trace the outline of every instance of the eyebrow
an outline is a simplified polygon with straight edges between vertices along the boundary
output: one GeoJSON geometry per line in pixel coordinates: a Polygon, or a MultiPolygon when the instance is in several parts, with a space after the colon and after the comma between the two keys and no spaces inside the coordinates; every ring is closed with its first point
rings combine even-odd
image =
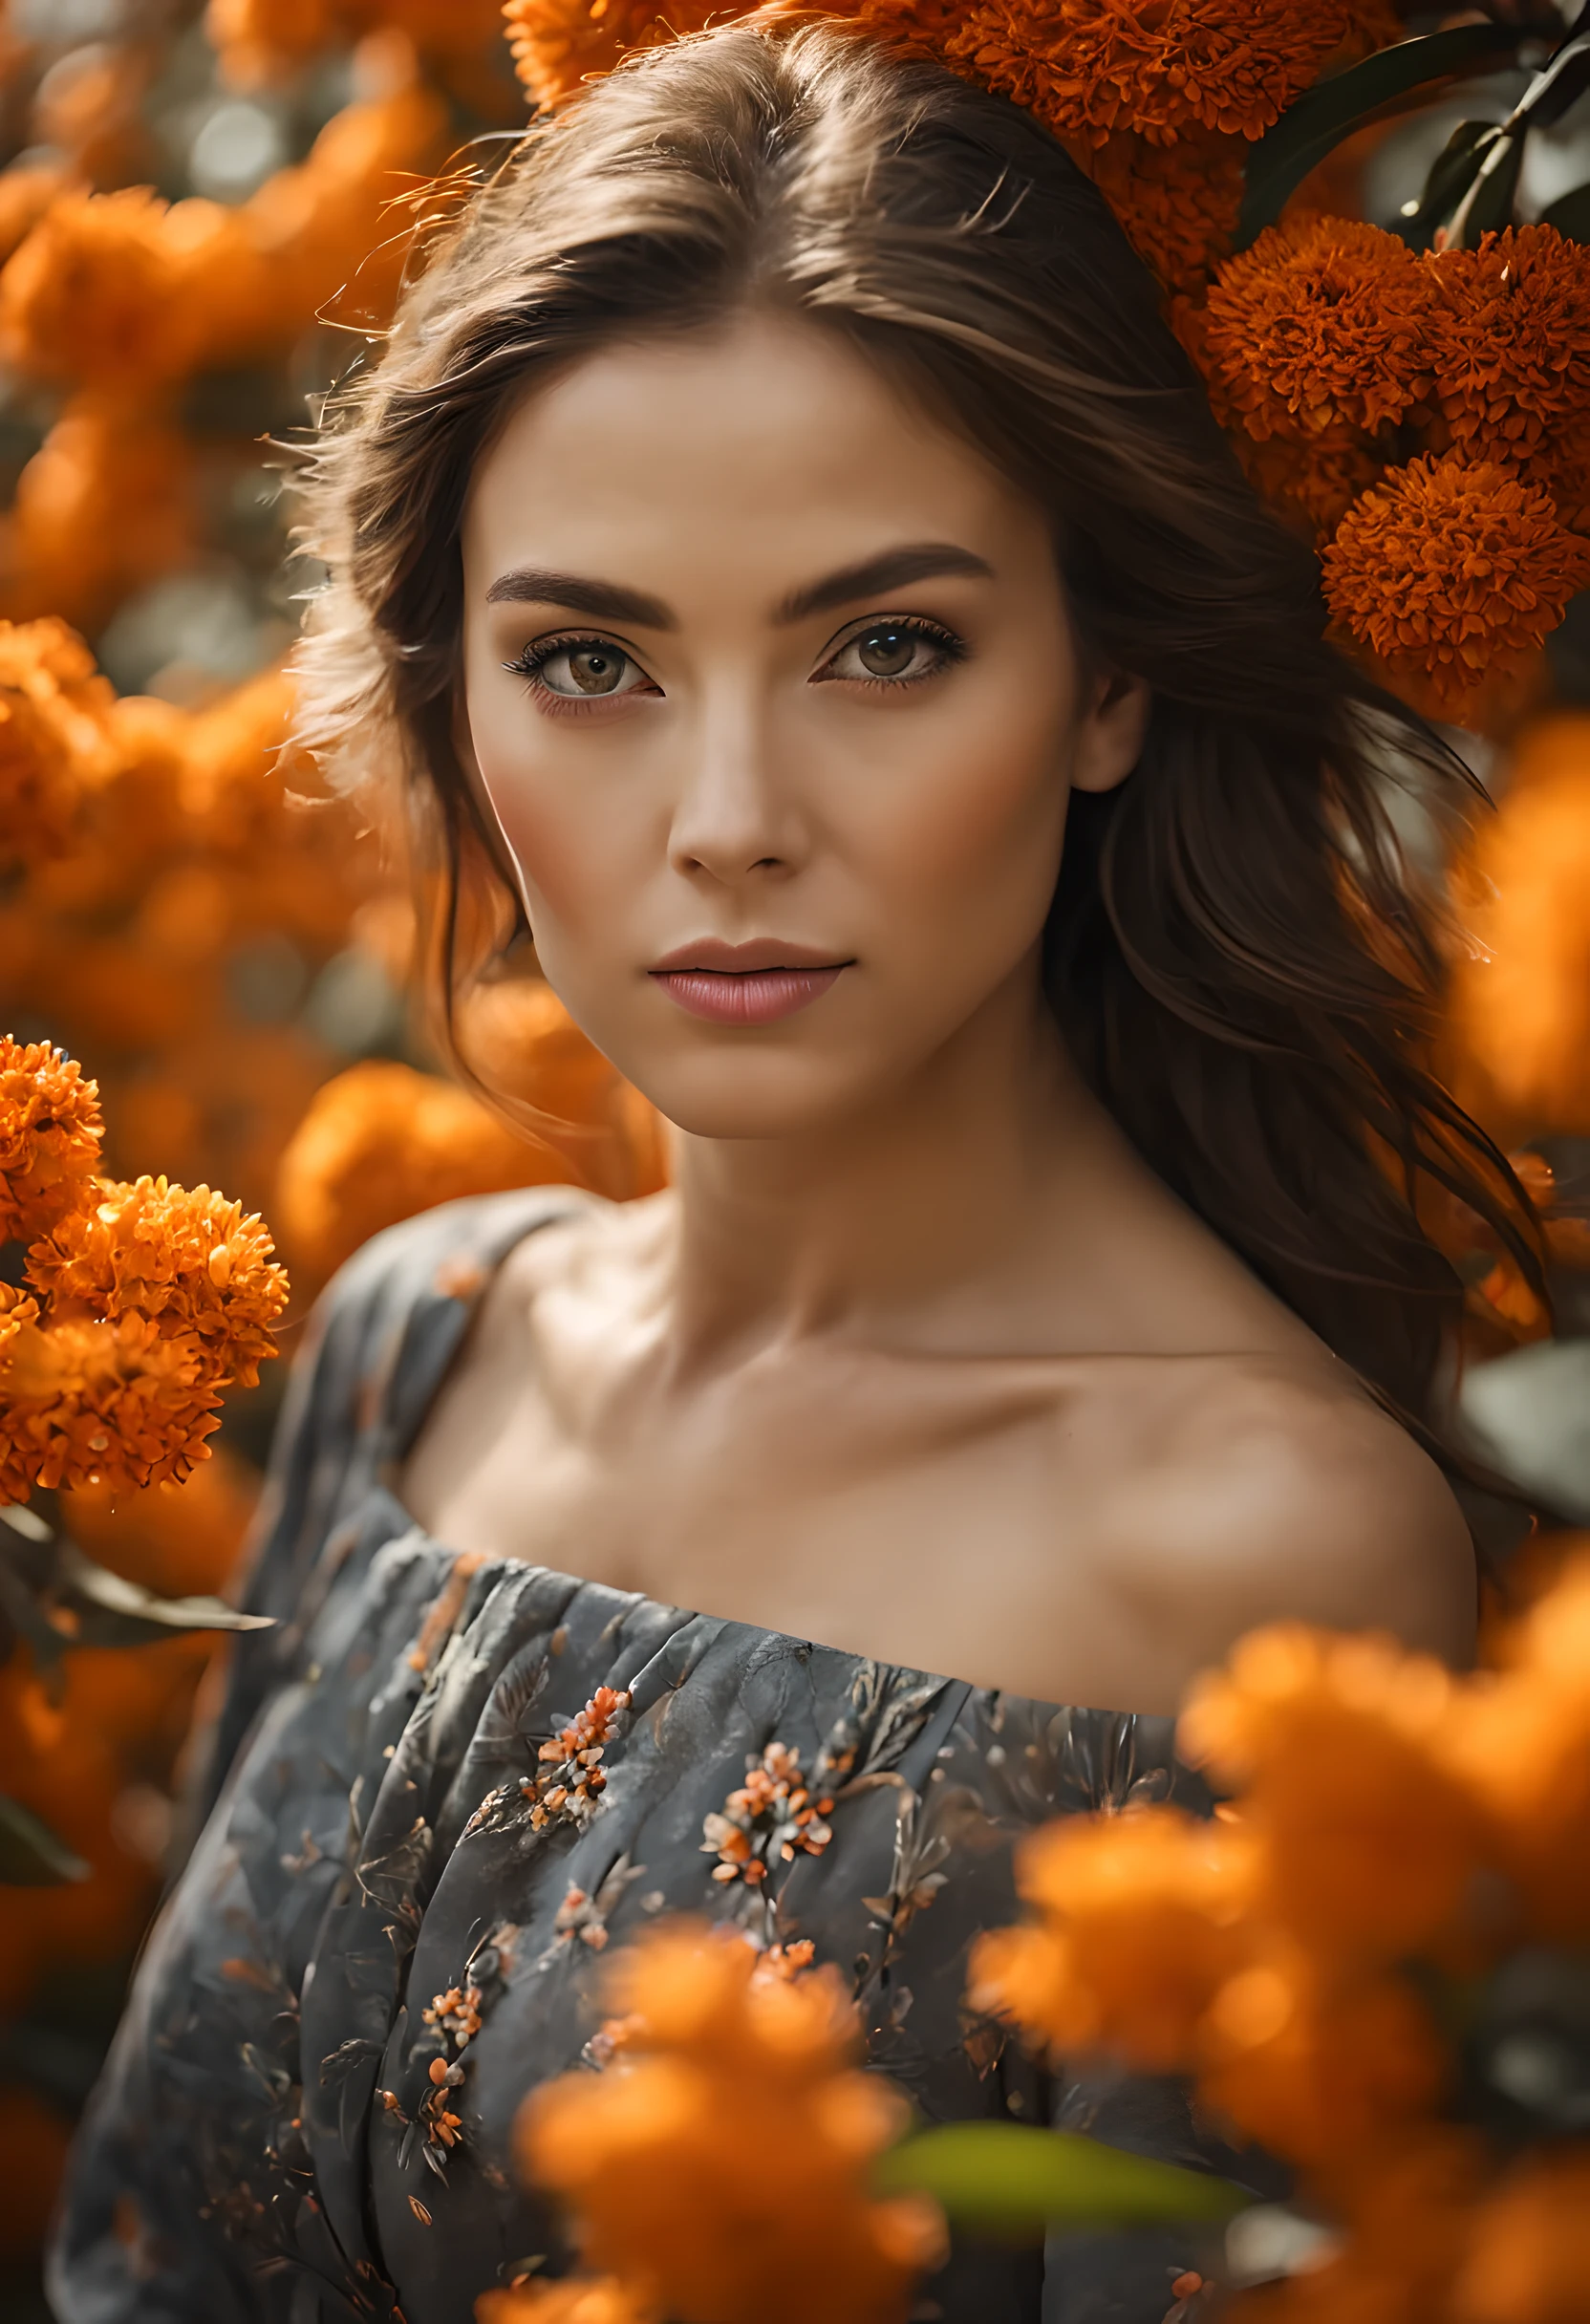
{"type": "Polygon", "coordinates": [[[993,578],[993,570],[983,558],[955,544],[928,542],[890,549],[841,570],[816,583],[791,592],[781,604],[774,617],[781,626],[796,623],[813,614],[834,611],[862,598],[882,594],[927,579],[952,576],[993,578]]]}
{"type": "Polygon", "coordinates": [[[500,575],[486,590],[486,603],[542,603],[557,605],[600,620],[667,631],[677,627],[674,616],[661,601],[636,591],[604,581],[532,568],[519,568],[500,575]]]}
{"type": "MultiPolygon", "coordinates": [[[[779,626],[787,626],[857,601],[932,578],[950,576],[993,578],[993,568],[978,554],[952,543],[919,543],[890,549],[842,569],[817,582],[792,592],[779,604],[774,617],[779,626]]],[[[615,583],[542,569],[517,568],[499,576],[486,591],[486,603],[533,603],[556,605],[599,620],[668,632],[677,629],[677,618],[661,600],[615,583]]]]}

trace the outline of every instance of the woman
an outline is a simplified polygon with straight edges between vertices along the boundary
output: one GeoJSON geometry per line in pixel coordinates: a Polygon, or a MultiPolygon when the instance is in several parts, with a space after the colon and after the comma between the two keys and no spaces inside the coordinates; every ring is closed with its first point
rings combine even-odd
{"type": "MultiPolygon", "coordinates": [[[[443,872],[442,979],[449,997],[479,969],[462,930],[528,924],[540,967],[591,1038],[677,1128],[674,1190],[627,1208],[546,1190],[436,1212],[376,1240],[332,1291],[296,1383],[251,1601],[280,1625],[239,1660],[218,1746],[218,1803],[150,1950],[84,2145],[54,2285],[62,2317],[468,2319],[478,2292],[561,2247],[555,2223],[506,2169],[506,2126],[528,2086],[575,2063],[600,2026],[597,1950],[665,1910],[711,1911],[761,1946],[806,1942],[852,1977],[873,2057],[935,2118],[1015,2113],[1243,2170],[1192,2129],[1173,2088],[1052,2077],[959,2010],[970,1936],[1011,1916],[1010,1843],[1052,1814],[1196,1785],[1171,1759],[1170,1719],[1186,1680],[1257,1621],[1379,1625],[1461,1664],[1473,1634],[1473,1552],[1439,1464],[1438,1379],[1461,1288],[1419,1222],[1420,1181],[1455,1193],[1528,1252],[1497,1158],[1417,1065],[1437,955],[1378,803],[1390,766],[1447,779],[1437,745],[1321,643],[1311,563],[1251,498],[1121,232],[1058,145],[1006,103],[833,31],[738,28],[650,53],[535,133],[434,256],[383,358],[331,421],[314,487],[330,580],[304,659],[312,740],[353,784],[398,768],[443,872]]],[[[1150,2235],[1024,2252],[959,2249],[927,2292],[944,2318],[1159,2321],[1187,2254],[1150,2235]]]]}

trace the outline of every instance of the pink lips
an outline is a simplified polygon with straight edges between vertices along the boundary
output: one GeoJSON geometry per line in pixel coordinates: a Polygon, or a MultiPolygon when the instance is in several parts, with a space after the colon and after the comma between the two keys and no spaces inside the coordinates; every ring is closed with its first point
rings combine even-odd
{"type": "Polygon", "coordinates": [[[726,1025],[760,1026],[786,1018],[808,1006],[829,989],[849,963],[812,956],[806,948],[763,940],[734,946],[714,939],[678,949],[649,973],[680,1009],[698,1019],[726,1025]]]}

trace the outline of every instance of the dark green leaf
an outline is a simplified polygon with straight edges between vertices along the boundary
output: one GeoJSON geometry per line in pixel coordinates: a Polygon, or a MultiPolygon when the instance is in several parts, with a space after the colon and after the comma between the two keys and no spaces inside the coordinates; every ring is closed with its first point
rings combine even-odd
{"type": "Polygon", "coordinates": [[[43,1822],[18,1801],[0,1795],[0,1884],[15,1886],[53,1885],[88,1879],[92,1868],[69,1848],[43,1822]]]}
{"type": "Polygon", "coordinates": [[[1536,76],[1516,109],[1515,118],[1528,118],[1534,126],[1550,126],[1560,120],[1590,86],[1590,32],[1578,32],[1561,45],[1542,72],[1536,76]]]}
{"type": "Polygon", "coordinates": [[[243,1614],[213,1596],[165,1598],[92,1562],[73,1543],[61,1541],[56,1565],[64,1598],[79,1614],[79,1626],[74,1642],[88,1645],[134,1644],[174,1630],[249,1630],[271,1626],[270,1618],[243,1614]]]}
{"type": "Polygon", "coordinates": [[[1501,134],[1498,124],[1481,120],[1466,120],[1457,125],[1430,166],[1418,204],[1407,213],[1401,229],[1406,239],[1419,246],[1427,246],[1434,229],[1447,222],[1467,193],[1490,147],[1501,134]]]}
{"type": "Polygon", "coordinates": [[[1590,242],[1590,183],[1573,189],[1559,198],[1541,212],[1539,223],[1550,226],[1566,238],[1581,242],[1590,242]]]}
{"type": "Polygon", "coordinates": [[[993,2232],[1026,2233],[1056,2224],[1107,2229],[1163,2222],[1225,2222],[1254,2199],[1224,2179],[1125,2152],[1077,2134],[997,2121],[944,2124],[911,2137],[882,2159],[875,2178],[885,2192],[923,2192],[937,2201],[949,2219],[993,2232]]]}
{"type": "Polygon", "coordinates": [[[1461,242],[1464,247],[1475,248],[1484,233],[1508,227],[1513,222],[1515,201],[1523,159],[1525,132],[1501,136],[1488,147],[1472,184],[1452,219],[1454,233],[1461,225],[1461,242]]]}
{"type": "Polygon", "coordinates": [[[1305,92],[1254,146],[1246,166],[1246,187],[1236,242],[1243,248],[1277,219],[1290,195],[1314,167],[1352,133],[1383,111],[1435,82],[1477,70],[1514,50],[1519,35],[1516,29],[1493,24],[1472,24],[1403,41],[1334,75],[1305,92]]]}

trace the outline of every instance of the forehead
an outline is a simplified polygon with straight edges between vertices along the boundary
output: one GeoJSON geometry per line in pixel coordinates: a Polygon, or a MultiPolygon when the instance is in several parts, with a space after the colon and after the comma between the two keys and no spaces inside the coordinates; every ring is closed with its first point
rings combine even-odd
{"type": "Polygon", "coordinates": [[[522,399],[477,467],[462,536],[470,596],[513,565],[533,563],[661,587],[665,570],[702,559],[782,587],[902,540],[952,539],[994,560],[1020,536],[1046,536],[1040,512],[962,438],[934,417],[842,335],[796,319],[750,314],[712,333],[616,343],[577,363],[522,399]]]}

